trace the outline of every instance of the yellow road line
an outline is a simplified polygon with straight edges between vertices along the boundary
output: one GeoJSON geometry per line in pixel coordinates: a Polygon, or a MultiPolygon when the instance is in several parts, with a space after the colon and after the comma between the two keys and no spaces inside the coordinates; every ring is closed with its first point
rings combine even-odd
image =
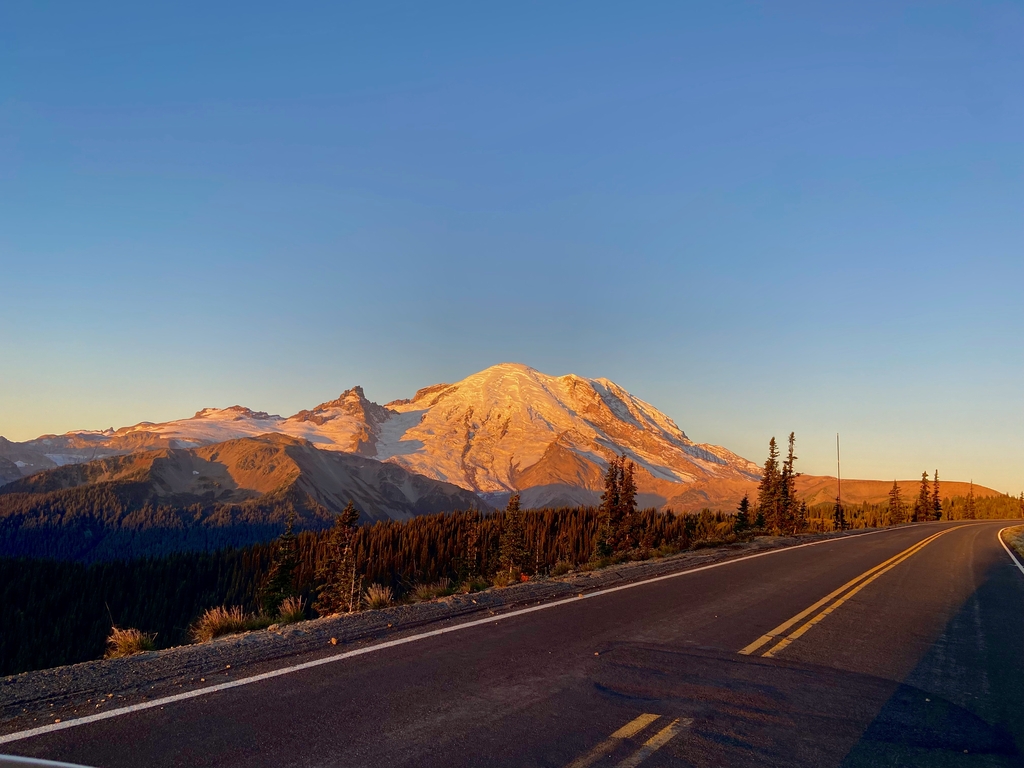
{"type": "Polygon", "coordinates": [[[621,740],[634,736],[660,717],[659,715],[644,713],[617,730],[607,739],[603,741],[587,753],[566,766],[566,768],[587,768],[601,758],[613,751],[621,740]]]}
{"type": "MultiPolygon", "coordinates": [[[[773,629],[738,652],[744,655],[750,655],[765,645],[776,640],[794,626],[847,591],[864,582],[857,590],[867,583],[904,560],[908,558],[940,536],[955,529],[951,528],[939,532],[915,544],[878,565],[864,572],[773,629]]],[[[773,654],[800,635],[796,635],[787,642],[778,644],[763,655],[773,654]]],[[[829,609],[822,617],[831,612],[829,609]]]]}
{"type": "Polygon", "coordinates": [[[644,760],[667,743],[683,728],[692,723],[690,718],[682,719],[678,718],[649,738],[640,749],[619,763],[615,768],[635,768],[644,760]]]}

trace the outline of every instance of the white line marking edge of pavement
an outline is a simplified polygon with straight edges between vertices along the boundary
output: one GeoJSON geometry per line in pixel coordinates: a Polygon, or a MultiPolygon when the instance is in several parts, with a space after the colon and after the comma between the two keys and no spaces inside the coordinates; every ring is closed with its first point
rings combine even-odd
{"type": "Polygon", "coordinates": [[[1003,532],[1017,526],[1008,526],[1002,529],[996,534],[999,542],[1010,557],[1018,569],[1024,574],[1024,566],[1010,548],[1006,544],[1002,536],[1003,532]]]}
{"type": "Polygon", "coordinates": [[[170,704],[278,677],[425,639],[509,619],[527,614],[692,574],[736,563],[818,545],[852,540],[875,534],[905,530],[900,528],[887,528],[769,550],[635,582],[599,590],[505,613],[416,634],[277,669],[240,679],[193,690],[94,714],[37,727],[0,736],[0,744],[10,743],[61,730],[88,724],[170,704]]]}

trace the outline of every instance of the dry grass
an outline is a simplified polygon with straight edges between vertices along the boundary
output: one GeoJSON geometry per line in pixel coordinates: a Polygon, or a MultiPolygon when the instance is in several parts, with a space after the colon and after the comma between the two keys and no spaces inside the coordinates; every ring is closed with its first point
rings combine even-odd
{"type": "Polygon", "coordinates": [[[206,642],[220,636],[242,632],[250,628],[250,617],[245,614],[239,606],[228,607],[218,606],[207,610],[196,622],[191,628],[190,633],[195,642],[206,642]]]}
{"type": "Polygon", "coordinates": [[[392,604],[394,597],[391,587],[377,584],[371,584],[367,589],[365,593],[365,600],[368,607],[372,609],[376,609],[388,607],[392,604]]]}
{"type": "Polygon", "coordinates": [[[453,594],[455,590],[449,578],[443,578],[432,584],[421,584],[416,586],[413,592],[413,599],[417,601],[427,601],[453,594]]]}
{"type": "Polygon", "coordinates": [[[551,575],[556,577],[568,574],[572,569],[572,565],[568,562],[564,560],[559,560],[551,570],[551,575]]]}
{"type": "Polygon", "coordinates": [[[105,653],[105,658],[120,658],[155,649],[155,634],[144,633],[137,629],[131,628],[122,629],[114,626],[107,640],[107,649],[105,653]]]}
{"type": "Polygon", "coordinates": [[[278,623],[287,624],[302,621],[306,618],[305,601],[300,597],[293,596],[284,599],[279,607],[278,623]]]}
{"type": "Polygon", "coordinates": [[[1017,526],[1004,531],[1003,536],[1005,541],[1017,554],[1019,558],[1024,558],[1024,526],[1017,526]]]}

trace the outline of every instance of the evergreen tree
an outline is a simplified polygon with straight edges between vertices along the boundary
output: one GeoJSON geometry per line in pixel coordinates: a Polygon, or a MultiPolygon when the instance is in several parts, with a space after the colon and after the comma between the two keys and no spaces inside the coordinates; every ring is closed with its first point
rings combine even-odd
{"type": "Polygon", "coordinates": [[[763,512],[758,506],[754,519],[754,528],[759,531],[764,531],[766,524],[766,520],[763,512]]]}
{"type": "Polygon", "coordinates": [[[327,535],[325,554],[316,570],[316,580],[320,586],[314,608],[322,616],[354,610],[353,601],[355,573],[354,543],[359,513],[350,500],[345,508],[335,519],[334,524],[327,535]]]}
{"type": "Polygon", "coordinates": [[[1024,519],[1024,491],[1022,491],[1020,495],[1019,505],[1019,509],[1020,517],[1024,519]]]}
{"type": "Polygon", "coordinates": [[[520,495],[517,491],[511,495],[503,516],[501,531],[499,538],[499,562],[502,569],[511,572],[518,570],[523,571],[527,564],[529,552],[526,544],[525,515],[520,506],[520,495]]]}
{"type": "Polygon", "coordinates": [[[751,523],[750,518],[750,506],[749,495],[745,494],[741,500],[734,518],[734,533],[741,533],[749,529],[751,523]]]}
{"type": "Polygon", "coordinates": [[[905,506],[901,496],[901,490],[896,480],[894,479],[893,487],[889,492],[889,498],[888,515],[890,523],[894,525],[903,523],[905,518],[905,506]]]}
{"type": "Polygon", "coordinates": [[[288,516],[285,531],[277,540],[272,563],[261,594],[261,605],[265,614],[273,616],[284,599],[294,594],[294,578],[298,561],[297,544],[294,526],[296,515],[293,509],[288,516]]]}
{"type": "Polygon", "coordinates": [[[609,462],[605,476],[605,489],[602,495],[599,510],[599,527],[596,541],[595,554],[599,557],[608,557],[612,552],[612,524],[620,505],[620,467],[617,457],[609,462]]]}
{"type": "Polygon", "coordinates": [[[776,440],[772,437],[769,444],[769,455],[764,464],[761,480],[758,487],[758,512],[764,519],[765,525],[771,529],[774,534],[781,531],[780,522],[780,491],[781,475],[778,458],[779,452],[776,440]]]}
{"type": "Polygon", "coordinates": [[[845,511],[838,497],[837,496],[833,509],[833,520],[834,530],[840,531],[847,529],[847,523],[845,515],[845,511]]]}
{"type": "Polygon", "coordinates": [[[637,544],[634,530],[635,514],[637,509],[636,498],[637,489],[634,477],[635,464],[623,455],[620,459],[619,509],[616,522],[612,527],[613,550],[620,552],[627,551],[633,548],[637,544]]]}
{"type": "Polygon", "coordinates": [[[973,489],[973,479],[970,484],[969,491],[966,501],[965,519],[973,520],[976,519],[976,506],[975,497],[973,489]]]}
{"type": "Polygon", "coordinates": [[[931,509],[933,520],[940,520],[942,516],[942,505],[940,487],[939,474],[936,468],[933,477],[931,503],[931,509]]]}
{"type": "Polygon", "coordinates": [[[783,464],[779,480],[779,517],[778,526],[781,531],[791,531],[795,534],[798,530],[799,505],[796,489],[796,477],[800,474],[795,472],[795,433],[790,432],[787,458],[783,464]]]}
{"type": "Polygon", "coordinates": [[[808,526],[809,511],[806,501],[801,501],[798,508],[796,524],[796,529],[799,531],[805,531],[808,526]]]}
{"type": "Polygon", "coordinates": [[[927,472],[923,472],[918,497],[915,503],[913,517],[913,522],[923,522],[931,519],[931,496],[927,472]]]}
{"type": "Polygon", "coordinates": [[[478,511],[472,510],[470,519],[466,528],[463,564],[461,569],[463,578],[474,579],[479,575],[479,550],[481,530],[481,517],[478,511]]]}

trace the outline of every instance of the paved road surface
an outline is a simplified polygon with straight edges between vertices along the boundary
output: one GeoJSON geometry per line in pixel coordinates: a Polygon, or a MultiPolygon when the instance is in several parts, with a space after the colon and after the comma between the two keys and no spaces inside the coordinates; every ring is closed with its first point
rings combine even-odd
{"type": "Polygon", "coordinates": [[[623,766],[1024,766],[1024,577],[996,539],[1001,522],[927,524],[787,550],[465,629],[157,708],[0,745],[0,751],[99,766],[572,766],[576,768],[623,766]]]}

